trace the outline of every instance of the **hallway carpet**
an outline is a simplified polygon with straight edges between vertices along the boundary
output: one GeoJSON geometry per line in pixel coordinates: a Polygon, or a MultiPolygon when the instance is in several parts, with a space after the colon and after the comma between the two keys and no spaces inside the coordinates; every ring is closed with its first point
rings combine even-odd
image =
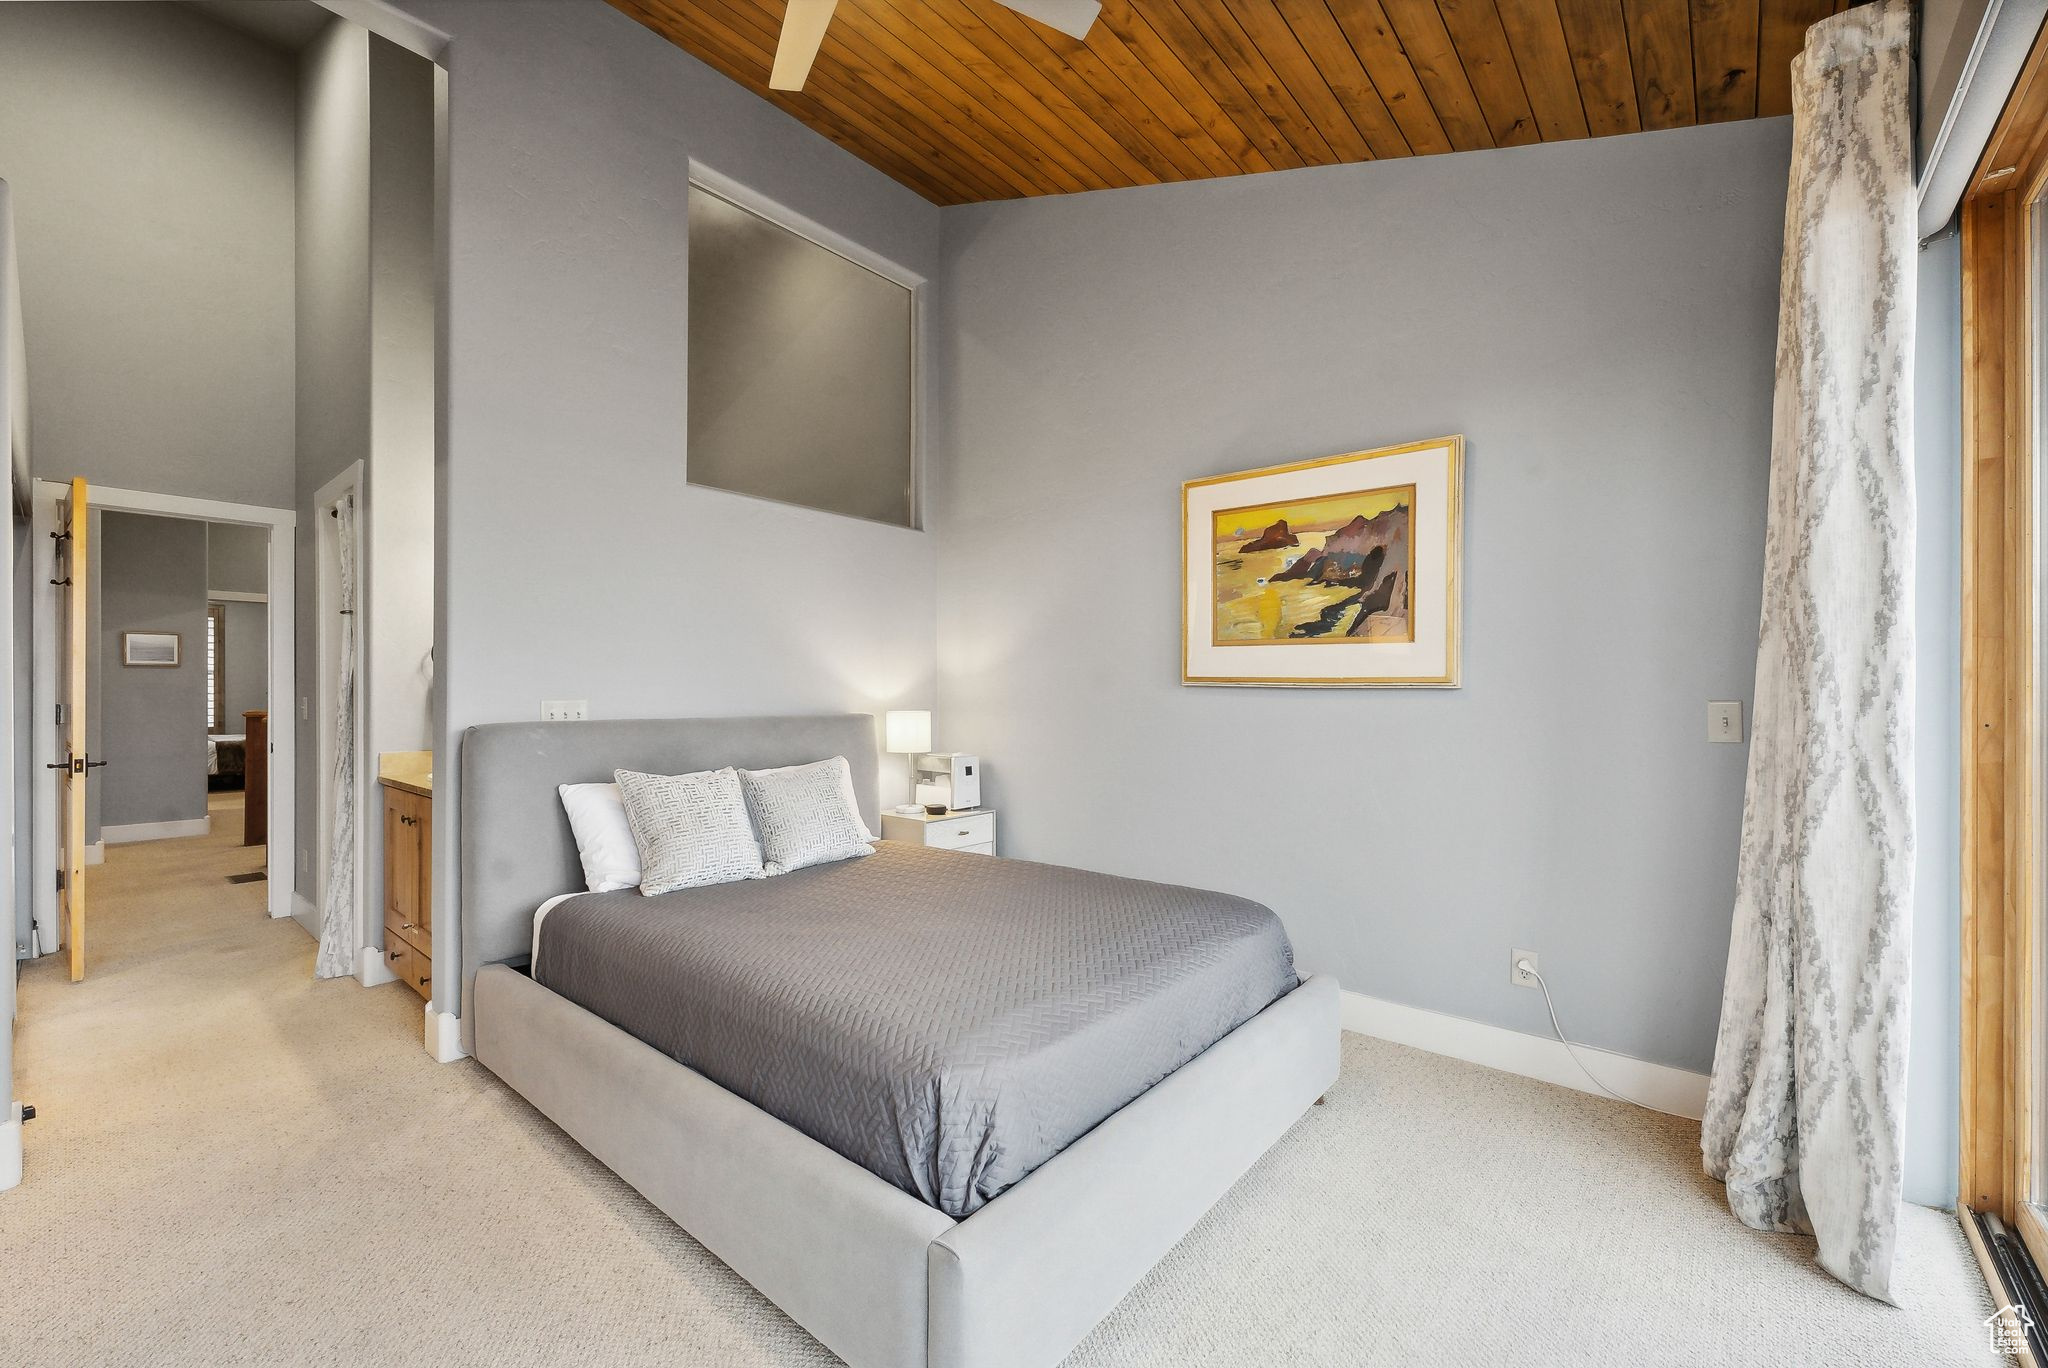
{"type": "MultiPolygon", "coordinates": [[[[19,1030],[20,1090],[42,1113],[27,1129],[27,1181],[0,1199],[0,1339],[8,1363],[50,1365],[373,1364],[811,1365],[835,1362],[814,1341],[473,1062],[436,1067],[421,1050],[421,1000],[403,986],[312,981],[313,943],[295,923],[263,915],[263,883],[229,884],[261,858],[233,844],[239,822],[219,821],[220,837],[116,848],[94,873],[89,978],[73,986],[54,956],[24,969],[19,1030]]],[[[1979,1320],[1991,1310],[1953,1218],[1908,1207],[1900,1247],[1904,1310],[1864,1300],[1817,1271],[1809,1241],[1741,1228],[1700,1171],[1696,1125],[1361,1037],[1347,1037],[1342,1081],[1074,1354],[1073,1367],[1401,1364],[1993,1364],[1979,1320]]]]}

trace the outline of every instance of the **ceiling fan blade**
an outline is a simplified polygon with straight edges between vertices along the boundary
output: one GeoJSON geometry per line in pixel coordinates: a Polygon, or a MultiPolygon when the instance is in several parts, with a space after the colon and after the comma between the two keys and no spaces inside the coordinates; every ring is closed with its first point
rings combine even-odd
{"type": "Polygon", "coordinates": [[[1099,0],[1001,0],[1008,8],[1077,39],[1085,40],[1101,8],[1099,0]]]}
{"type": "Polygon", "coordinates": [[[770,89],[798,92],[802,89],[836,7],[837,0],[788,0],[769,81],[770,89]]]}

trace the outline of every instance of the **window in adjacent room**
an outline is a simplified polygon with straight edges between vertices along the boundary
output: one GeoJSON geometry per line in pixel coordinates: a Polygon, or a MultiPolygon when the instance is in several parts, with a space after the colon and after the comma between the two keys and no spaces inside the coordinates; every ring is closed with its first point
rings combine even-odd
{"type": "Polygon", "coordinates": [[[205,663],[208,731],[214,733],[225,733],[225,603],[209,602],[207,608],[205,643],[205,663]]]}
{"type": "Polygon", "coordinates": [[[907,527],[916,526],[913,420],[914,288],[694,183],[689,196],[688,480],[696,484],[907,527]]]}

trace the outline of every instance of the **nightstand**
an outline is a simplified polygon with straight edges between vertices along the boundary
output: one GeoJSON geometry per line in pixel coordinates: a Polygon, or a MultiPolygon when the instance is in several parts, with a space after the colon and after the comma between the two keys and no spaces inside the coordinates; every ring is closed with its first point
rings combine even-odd
{"type": "Polygon", "coordinates": [[[993,855],[995,824],[995,813],[988,809],[950,812],[943,816],[909,815],[886,812],[882,815],[882,839],[989,855],[993,855]]]}

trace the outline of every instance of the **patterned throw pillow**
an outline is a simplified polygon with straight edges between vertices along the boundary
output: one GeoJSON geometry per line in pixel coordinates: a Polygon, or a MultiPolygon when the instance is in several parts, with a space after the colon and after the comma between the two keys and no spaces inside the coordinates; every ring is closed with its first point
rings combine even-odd
{"type": "Polygon", "coordinates": [[[820,762],[777,769],[739,772],[746,800],[762,842],[766,871],[770,875],[875,853],[855,799],[848,762],[837,756],[820,762]]]}
{"type": "Polygon", "coordinates": [[[752,828],[737,771],[730,768],[675,776],[652,775],[620,770],[614,773],[642,865],[641,893],[650,896],[687,888],[765,877],[760,846],[752,828]]]}

